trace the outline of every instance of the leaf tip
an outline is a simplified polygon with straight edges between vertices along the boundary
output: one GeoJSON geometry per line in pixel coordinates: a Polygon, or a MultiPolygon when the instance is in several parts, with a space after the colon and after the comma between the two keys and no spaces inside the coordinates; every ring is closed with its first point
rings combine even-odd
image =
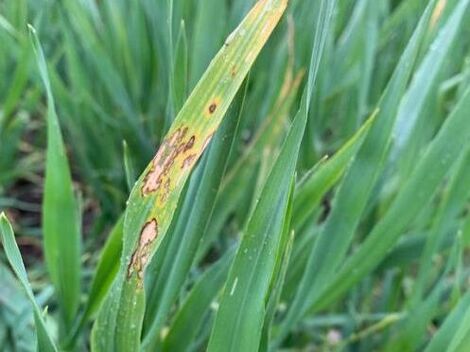
{"type": "Polygon", "coordinates": [[[27,22],[27,27],[30,33],[31,34],[35,35],[36,34],[36,30],[33,26],[32,24],[28,23],[27,22]]]}

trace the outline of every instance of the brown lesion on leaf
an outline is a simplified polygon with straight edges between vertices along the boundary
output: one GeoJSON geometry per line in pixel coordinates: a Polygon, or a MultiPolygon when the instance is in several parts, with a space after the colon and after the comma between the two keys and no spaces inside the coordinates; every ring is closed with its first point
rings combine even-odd
{"type": "Polygon", "coordinates": [[[217,98],[212,99],[206,107],[204,111],[207,118],[213,115],[216,111],[220,104],[221,99],[219,97],[215,97],[217,98]]]}
{"type": "Polygon", "coordinates": [[[160,190],[162,193],[160,196],[162,200],[165,200],[171,188],[171,177],[168,175],[175,162],[175,159],[181,155],[183,155],[192,149],[195,143],[195,136],[193,135],[187,139],[188,127],[176,129],[173,133],[164,140],[152,162],[150,168],[144,178],[141,190],[143,197],[160,190]]]}
{"type": "Polygon", "coordinates": [[[160,195],[160,199],[162,202],[166,201],[167,198],[169,193],[170,193],[171,187],[171,183],[170,178],[167,178],[164,184],[163,189],[163,190],[160,195]]]}
{"type": "Polygon", "coordinates": [[[154,242],[158,235],[158,225],[157,220],[154,218],[144,224],[140,233],[138,245],[131,258],[131,262],[129,264],[127,272],[127,277],[130,278],[135,271],[142,286],[143,280],[144,270],[148,262],[150,254],[150,245],[154,242]]]}
{"type": "Polygon", "coordinates": [[[209,107],[208,110],[210,114],[214,113],[217,107],[217,105],[214,101],[209,107]]]}
{"type": "Polygon", "coordinates": [[[234,65],[231,67],[230,74],[233,79],[234,77],[235,79],[235,77],[237,74],[237,67],[238,66],[234,65]]]}
{"type": "Polygon", "coordinates": [[[184,168],[190,167],[195,160],[197,156],[197,154],[192,154],[185,158],[181,166],[181,169],[186,169],[184,168]]]}
{"type": "Polygon", "coordinates": [[[184,146],[184,148],[183,152],[185,152],[191,149],[194,145],[195,140],[195,136],[193,135],[184,146]]]}

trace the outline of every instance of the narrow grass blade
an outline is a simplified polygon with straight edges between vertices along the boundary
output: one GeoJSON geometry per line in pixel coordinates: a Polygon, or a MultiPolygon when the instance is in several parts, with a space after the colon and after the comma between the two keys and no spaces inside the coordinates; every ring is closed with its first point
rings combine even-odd
{"type": "Polygon", "coordinates": [[[332,211],[323,229],[315,243],[300,284],[286,317],[281,326],[281,333],[285,335],[290,328],[301,318],[312,301],[313,296],[325,286],[338,266],[343,260],[365,207],[382,168],[392,137],[392,130],[398,105],[412,71],[413,64],[418,54],[420,45],[424,36],[432,10],[434,2],[430,2],[422,17],[405,51],[402,56],[390,81],[379,103],[379,112],[374,125],[373,125],[345,176],[334,200],[332,211]]]}
{"type": "Polygon", "coordinates": [[[196,337],[199,328],[210,306],[225,283],[234,255],[234,251],[229,251],[216,263],[209,268],[201,277],[199,281],[194,286],[188,295],[181,307],[176,314],[169,328],[169,332],[163,342],[163,351],[167,352],[180,351],[186,351],[196,337]]]}
{"type": "Polygon", "coordinates": [[[175,58],[174,77],[173,81],[175,98],[174,96],[175,107],[175,111],[179,111],[183,105],[187,97],[188,87],[188,57],[188,47],[185,23],[186,22],[182,21],[180,26],[180,30],[176,43],[175,58]]]}
{"type": "Polygon", "coordinates": [[[416,304],[422,299],[428,283],[429,283],[432,261],[452,223],[457,218],[459,213],[465,208],[465,205],[470,195],[470,189],[468,186],[470,183],[470,144],[466,152],[462,153],[461,157],[456,166],[457,166],[450,179],[446,193],[445,193],[437,212],[433,219],[432,227],[419,263],[420,265],[418,274],[416,280],[413,294],[410,300],[410,305],[416,304]]]}
{"type": "Polygon", "coordinates": [[[314,229],[310,226],[307,232],[304,227],[315,221],[316,215],[319,211],[318,206],[325,195],[332,187],[336,185],[347,168],[351,163],[357,151],[360,147],[372,124],[374,123],[377,112],[376,110],[372,115],[354,135],[335,153],[331,159],[322,159],[309,170],[303,178],[297,183],[294,195],[294,207],[292,223],[292,227],[303,238],[296,241],[293,252],[296,258],[289,270],[284,293],[291,297],[293,292],[297,289],[309,255],[313,244],[313,239],[311,234],[314,229]]]}
{"type": "Polygon", "coordinates": [[[134,165],[133,166],[131,154],[129,150],[129,147],[126,141],[123,141],[123,160],[126,179],[127,184],[129,191],[130,192],[136,180],[136,177],[134,165]]]}
{"type": "Polygon", "coordinates": [[[425,352],[439,352],[447,350],[456,333],[460,328],[462,326],[468,322],[470,323],[468,317],[470,317],[470,293],[466,293],[461,299],[458,304],[451,312],[447,317],[437,332],[426,347],[425,352]]]}
{"type": "Polygon", "coordinates": [[[313,167],[303,178],[296,187],[294,199],[293,224],[293,228],[299,229],[313,213],[320,202],[324,194],[337,183],[363,142],[371,126],[374,122],[377,112],[377,110],[350,139],[335,153],[331,159],[322,160],[313,167]]]}
{"type": "Polygon", "coordinates": [[[10,223],[4,213],[0,213],[0,237],[8,260],[12,268],[24,289],[33,307],[34,316],[36,328],[38,345],[37,346],[39,352],[55,352],[57,349],[51,337],[48,332],[43,318],[43,314],[37,304],[26,274],[26,270],[23,263],[19,249],[15,241],[14,234],[10,223]]]}
{"type": "Polygon", "coordinates": [[[100,258],[96,267],[89,291],[86,303],[79,319],[77,319],[73,328],[69,333],[66,339],[63,347],[71,348],[75,343],[80,333],[83,329],[86,323],[95,315],[109,290],[116,276],[119,269],[120,259],[122,248],[123,228],[124,216],[122,215],[118,220],[112,229],[101,253],[100,258]]]}
{"type": "Polygon", "coordinates": [[[259,201],[249,220],[225,285],[224,291],[209,342],[208,351],[254,351],[259,349],[267,301],[270,295],[269,288],[271,281],[275,276],[276,260],[280,251],[284,251],[281,239],[285,223],[291,220],[286,218],[290,193],[298,154],[306,122],[306,100],[305,93],[300,109],[294,121],[288,136],[262,190],[259,201]]]}
{"type": "MultiPolygon", "coordinates": [[[[280,251],[278,251],[276,259],[276,268],[272,271],[276,274],[271,281],[270,294],[269,300],[267,301],[266,310],[260,344],[259,351],[268,351],[271,339],[272,327],[275,316],[280,300],[292,252],[295,232],[291,228],[293,197],[294,192],[291,189],[291,196],[289,200],[288,208],[286,214],[286,220],[283,227],[283,232],[281,240],[280,251]]],[[[295,186],[293,182],[292,187],[295,186]]]]}
{"type": "Polygon", "coordinates": [[[92,343],[93,350],[133,351],[139,348],[142,323],[145,307],[145,294],[143,288],[144,271],[167,231],[173,217],[181,191],[190,172],[213,136],[236,93],[254,61],[281,17],[287,5],[287,0],[264,0],[257,3],[237,29],[229,37],[188,99],[173,123],[157,154],[141,176],[131,193],[124,223],[124,243],[120,270],[108,297],[101,309],[93,330],[92,343]]]}
{"type": "Polygon", "coordinates": [[[464,0],[459,2],[445,24],[432,44],[428,52],[413,78],[407,93],[404,97],[399,109],[396,124],[394,128],[394,133],[396,137],[391,157],[396,158],[401,154],[400,163],[402,164],[406,163],[403,177],[412,169],[417,150],[413,145],[415,140],[419,140],[418,135],[415,131],[420,125],[419,119],[426,118],[422,112],[427,98],[432,90],[436,85],[438,77],[438,73],[442,71],[443,66],[452,54],[455,49],[454,41],[458,40],[461,26],[465,22],[464,17],[469,1],[464,0]],[[406,152],[409,150],[415,151],[414,153],[406,152]]]}
{"type": "Polygon", "coordinates": [[[191,59],[191,73],[189,82],[191,90],[192,89],[206,69],[211,59],[216,53],[218,48],[223,41],[223,36],[225,32],[225,20],[227,16],[227,3],[223,1],[213,0],[202,0],[197,2],[192,38],[191,59]]]}
{"type": "Polygon", "coordinates": [[[81,271],[80,255],[81,251],[80,226],[80,218],[78,212],[78,205],[74,195],[71,175],[57,115],[48,75],[46,61],[39,41],[33,27],[29,27],[32,42],[40,75],[46,90],[48,107],[47,118],[47,148],[42,221],[46,262],[52,281],[57,291],[58,297],[66,331],[70,329],[79,307],[81,271]]]}
{"type": "Polygon", "coordinates": [[[98,262],[89,292],[89,298],[84,310],[84,319],[85,321],[89,319],[97,312],[100,305],[108,292],[119,269],[119,257],[120,259],[122,248],[124,216],[121,216],[112,229],[109,235],[105,245],[101,252],[101,256],[98,262]]]}

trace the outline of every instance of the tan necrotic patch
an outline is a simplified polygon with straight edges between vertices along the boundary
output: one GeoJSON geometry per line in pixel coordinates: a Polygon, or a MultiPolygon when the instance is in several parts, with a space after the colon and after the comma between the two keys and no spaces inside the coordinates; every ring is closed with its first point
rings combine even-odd
{"type": "Polygon", "coordinates": [[[184,169],[190,167],[196,158],[197,156],[197,154],[192,154],[190,155],[184,159],[183,164],[182,162],[181,168],[184,169]]]}
{"type": "Polygon", "coordinates": [[[154,217],[153,219],[144,224],[139,237],[138,247],[134,252],[132,256],[131,261],[128,267],[128,277],[130,277],[135,271],[139,279],[143,280],[144,269],[148,261],[150,253],[150,246],[155,239],[157,238],[158,234],[158,225],[157,221],[154,217]]]}
{"type": "Polygon", "coordinates": [[[179,128],[172,133],[169,137],[165,139],[156,155],[152,161],[151,167],[144,179],[143,185],[141,189],[143,197],[158,191],[161,191],[161,199],[165,200],[171,188],[171,179],[169,173],[177,157],[186,153],[192,149],[195,143],[195,136],[193,135],[187,138],[188,128],[179,128]]]}

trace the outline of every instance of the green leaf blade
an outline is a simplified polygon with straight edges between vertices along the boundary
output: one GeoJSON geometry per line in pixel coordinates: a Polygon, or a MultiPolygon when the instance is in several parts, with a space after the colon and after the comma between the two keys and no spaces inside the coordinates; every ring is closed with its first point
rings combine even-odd
{"type": "Polygon", "coordinates": [[[298,113],[279,156],[262,190],[259,201],[248,223],[228,277],[209,343],[208,351],[248,351],[257,350],[260,344],[265,313],[266,300],[269,294],[269,288],[276,264],[274,253],[278,253],[287,213],[289,197],[301,140],[305,129],[306,115],[306,105],[304,100],[298,113]]]}
{"type": "Polygon", "coordinates": [[[80,259],[81,251],[80,226],[80,218],[78,214],[78,204],[74,195],[71,174],[56,111],[48,74],[46,61],[39,41],[34,28],[30,27],[31,39],[36,56],[36,60],[47,95],[48,108],[47,113],[47,146],[42,221],[46,262],[51,278],[58,293],[60,305],[65,325],[65,330],[70,330],[78,310],[80,295],[81,265],[80,259]]]}
{"type": "Polygon", "coordinates": [[[23,263],[19,249],[15,241],[14,235],[12,227],[5,214],[1,212],[0,217],[0,233],[1,241],[4,247],[5,253],[12,268],[24,289],[33,307],[34,318],[36,327],[37,339],[38,343],[37,347],[39,352],[56,352],[57,349],[53,340],[48,332],[43,318],[43,314],[37,304],[26,274],[26,270],[23,263]]]}

